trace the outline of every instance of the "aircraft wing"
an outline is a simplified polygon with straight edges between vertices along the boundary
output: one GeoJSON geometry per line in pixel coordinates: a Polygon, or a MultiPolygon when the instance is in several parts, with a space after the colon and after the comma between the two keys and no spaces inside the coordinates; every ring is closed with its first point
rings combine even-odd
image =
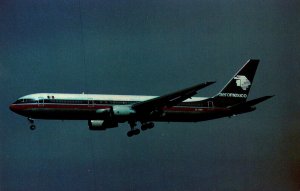
{"type": "Polygon", "coordinates": [[[169,107],[174,106],[191,97],[198,93],[197,92],[197,91],[210,85],[216,82],[206,82],[204,83],[198,84],[194,86],[181,90],[168,94],[158,97],[145,101],[137,103],[132,105],[132,109],[133,109],[138,112],[142,113],[144,112],[145,113],[154,111],[159,110],[164,107],[169,107]]]}

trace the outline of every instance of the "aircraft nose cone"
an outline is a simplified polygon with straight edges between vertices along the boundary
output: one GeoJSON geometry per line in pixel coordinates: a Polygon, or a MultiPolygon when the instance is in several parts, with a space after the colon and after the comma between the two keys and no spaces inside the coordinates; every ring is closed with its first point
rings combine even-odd
{"type": "Polygon", "coordinates": [[[13,104],[12,103],[9,107],[10,110],[14,112],[16,111],[16,106],[13,104]]]}
{"type": "Polygon", "coordinates": [[[22,105],[16,104],[15,105],[14,103],[10,105],[9,108],[11,111],[17,114],[21,115],[26,116],[26,113],[23,108],[22,105]]]}

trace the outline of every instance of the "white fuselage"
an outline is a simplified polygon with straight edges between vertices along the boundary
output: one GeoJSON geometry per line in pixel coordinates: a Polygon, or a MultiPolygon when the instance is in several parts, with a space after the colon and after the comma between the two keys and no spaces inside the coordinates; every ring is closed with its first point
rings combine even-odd
{"type": "MultiPolygon", "coordinates": [[[[26,117],[37,119],[43,119],[88,120],[105,120],[107,117],[107,111],[122,106],[130,107],[130,105],[152,99],[159,96],[148,96],[126,95],[93,94],[71,94],[49,93],[40,93],[36,94],[32,94],[21,97],[9,107],[15,112],[26,117]]],[[[164,114],[163,116],[153,116],[148,120],[155,121],[198,121],[211,119],[213,113],[216,119],[221,115],[227,115],[227,110],[223,108],[215,108],[202,102],[208,98],[198,97],[192,97],[175,106],[163,108],[164,114]]],[[[128,121],[128,115],[116,115],[116,118],[118,122],[128,121]]]]}

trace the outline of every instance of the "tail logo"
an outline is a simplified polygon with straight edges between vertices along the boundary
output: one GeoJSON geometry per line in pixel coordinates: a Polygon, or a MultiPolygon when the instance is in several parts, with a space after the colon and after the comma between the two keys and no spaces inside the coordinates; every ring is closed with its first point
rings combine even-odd
{"type": "Polygon", "coordinates": [[[245,77],[247,76],[242,75],[238,75],[233,78],[236,80],[236,84],[237,86],[242,88],[243,90],[247,90],[251,84],[251,82],[245,77]]]}

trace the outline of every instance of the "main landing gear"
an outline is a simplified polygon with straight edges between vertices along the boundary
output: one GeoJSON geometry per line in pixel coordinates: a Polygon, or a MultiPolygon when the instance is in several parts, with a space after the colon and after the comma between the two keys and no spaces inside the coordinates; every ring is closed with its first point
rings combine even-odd
{"type": "Polygon", "coordinates": [[[144,130],[151,129],[154,127],[154,123],[150,122],[151,123],[143,123],[141,127],[141,130],[146,131],[144,130]]]}
{"type": "Polygon", "coordinates": [[[134,121],[130,121],[129,123],[131,130],[127,132],[127,136],[130,137],[132,137],[134,135],[138,135],[140,132],[140,130],[134,127],[136,127],[136,122],[134,121]]]}
{"type": "MultiPolygon", "coordinates": [[[[140,132],[140,130],[136,128],[136,122],[132,121],[130,122],[129,123],[131,130],[127,132],[127,136],[130,137],[132,137],[134,135],[138,135],[140,132]]],[[[141,130],[146,131],[144,130],[150,129],[154,127],[154,123],[150,122],[151,123],[142,123],[141,128],[141,130]]]]}
{"type": "Polygon", "coordinates": [[[30,130],[35,130],[36,128],[35,123],[34,125],[34,120],[32,118],[28,118],[28,120],[30,124],[30,130]]]}

